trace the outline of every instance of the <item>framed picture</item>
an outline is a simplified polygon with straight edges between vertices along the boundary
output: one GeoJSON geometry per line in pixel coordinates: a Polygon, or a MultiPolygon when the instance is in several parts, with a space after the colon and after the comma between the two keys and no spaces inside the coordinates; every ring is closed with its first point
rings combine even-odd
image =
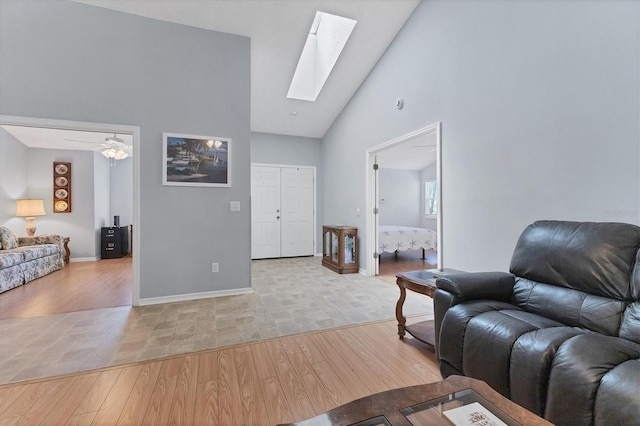
{"type": "Polygon", "coordinates": [[[226,138],[167,133],[163,133],[163,185],[178,186],[217,187],[231,187],[231,138],[226,138]]]}

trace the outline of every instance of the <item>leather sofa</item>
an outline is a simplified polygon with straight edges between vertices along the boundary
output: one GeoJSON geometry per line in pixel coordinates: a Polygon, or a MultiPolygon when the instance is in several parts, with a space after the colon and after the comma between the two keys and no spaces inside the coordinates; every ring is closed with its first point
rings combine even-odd
{"type": "Polygon", "coordinates": [[[493,272],[450,275],[438,278],[434,301],[437,360],[443,377],[455,374],[481,379],[507,398],[558,425],[640,425],[640,226],[620,223],[587,223],[559,221],[538,221],[527,227],[518,240],[510,264],[510,272],[493,272]]]}

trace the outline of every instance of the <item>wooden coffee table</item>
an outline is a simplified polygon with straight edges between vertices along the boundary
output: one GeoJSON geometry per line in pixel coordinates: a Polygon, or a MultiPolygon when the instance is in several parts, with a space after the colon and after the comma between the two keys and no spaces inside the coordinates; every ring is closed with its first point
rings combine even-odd
{"type": "Polygon", "coordinates": [[[397,278],[396,283],[400,290],[400,296],[396,306],[396,318],[398,322],[398,334],[400,339],[404,338],[406,331],[418,340],[433,348],[435,343],[434,320],[423,321],[410,325],[406,325],[406,318],[403,313],[403,305],[405,301],[407,289],[414,292],[425,295],[432,298],[437,288],[435,282],[437,277],[449,274],[462,273],[463,271],[445,268],[443,271],[431,270],[420,270],[400,273],[396,275],[397,278]]]}
{"type": "Polygon", "coordinates": [[[450,409],[477,402],[507,425],[550,425],[552,424],[516,404],[489,387],[485,382],[463,376],[451,376],[443,381],[391,390],[362,398],[333,409],[315,417],[289,425],[303,426],[322,425],[387,426],[452,425],[444,413],[450,409]]]}

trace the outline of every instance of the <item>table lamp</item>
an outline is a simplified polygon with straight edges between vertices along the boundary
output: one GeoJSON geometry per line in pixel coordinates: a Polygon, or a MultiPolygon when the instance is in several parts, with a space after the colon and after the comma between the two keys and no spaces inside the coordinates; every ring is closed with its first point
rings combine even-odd
{"type": "Polygon", "coordinates": [[[40,199],[23,199],[19,200],[16,200],[16,217],[26,217],[26,224],[27,222],[26,230],[28,236],[35,236],[36,228],[34,221],[34,216],[42,216],[46,215],[44,204],[44,200],[40,199]]]}

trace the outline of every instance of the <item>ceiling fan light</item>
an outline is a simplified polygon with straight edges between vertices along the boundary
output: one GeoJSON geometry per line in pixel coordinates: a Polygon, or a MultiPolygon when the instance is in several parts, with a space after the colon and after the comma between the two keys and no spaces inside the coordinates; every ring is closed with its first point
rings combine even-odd
{"type": "Polygon", "coordinates": [[[115,155],[114,158],[115,160],[119,160],[124,159],[128,157],[128,154],[124,151],[122,150],[118,150],[115,155]]]}
{"type": "Polygon", "coordinates": [[[102,151],[101,152],[103,156],[110,159],[115,158],[117,153],[115,149],[113,148],[109,148],[102,151]]]}

